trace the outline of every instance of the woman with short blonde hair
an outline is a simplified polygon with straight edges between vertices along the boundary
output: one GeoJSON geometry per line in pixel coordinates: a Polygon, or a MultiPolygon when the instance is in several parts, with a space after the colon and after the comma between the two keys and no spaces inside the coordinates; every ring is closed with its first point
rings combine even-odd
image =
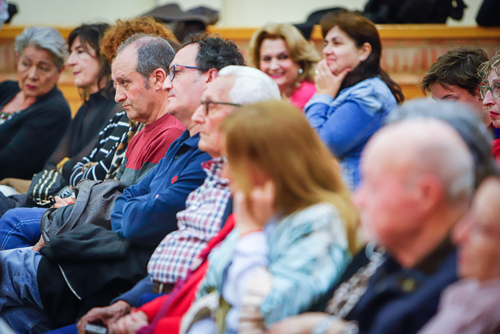
{"type": "Polygon", "coordinates": [[[250,42],[250,57],[252,66],[261,70],[267,74],[278,84],[282,96],[289,98],[292,103],[301,110],[316,91],[314,84],[314,76],[315,64],[321,59],[313,44],[305,39],[297,28],[289,24],[283,24],[269,23],[264,26],[254,33],[250,42]]]}

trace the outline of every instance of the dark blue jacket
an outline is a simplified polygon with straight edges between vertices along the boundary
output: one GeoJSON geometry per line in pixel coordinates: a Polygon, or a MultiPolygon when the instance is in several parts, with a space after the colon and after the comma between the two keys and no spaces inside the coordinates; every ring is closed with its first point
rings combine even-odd
{"type": "Polygon", "coordinates": [[[206,176],[200,164],[211,159],[209,154],[203,152],[198,149],[199,133],[191,137],[187,129],[177,140],[172,143],[165,156],[151,172],[137,184],[127,188],[121,196],[117,198],[111,217],[112,229],[122,237],[133,243],[147,246],[156,245],[169,233],[177,229],[176,213],[185,209],[185,203],[188,195],[202,184],[206,176]]]}
{"type": "Polygon", "coordinates": [[[351,312],[347,315],[346,320],[358,320],[360,334],[414,334],[436,313],[441,292],[449,285],[457,280],[456,251],[448,239],[416,266],[410,269],[403,268],[390,256],[385,260],[370,279],[367,289],[351,312]]]}

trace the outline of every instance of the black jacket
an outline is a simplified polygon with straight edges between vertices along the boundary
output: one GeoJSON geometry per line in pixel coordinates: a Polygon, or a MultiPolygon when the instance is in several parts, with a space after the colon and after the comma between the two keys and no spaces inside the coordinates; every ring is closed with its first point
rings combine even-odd
{"type": "MultiPolygon", "coordinates": [[[[46,94],[37,98],[36,102],[7,121],[0,126],[0,179],[11,177],[30,180],[34,174],[42,170],[47,160],[57,147],[71,120],[71,112],[67,102],[55,85],[52,90],[46,94]]],[[[19,91],[18,83],[13,81],[0,82],[0,108],[8,103],[19,91]]]]}
{"type": "Polygon", "coordinates": [[[41,249],[42,259],[39,265],[37,275],[38,287],[44,310],[49,317],[52,325],[56,328],[72,324],[92,307],[109,305],[112,299],[132,288],[135,284],[147,275],[147,264],[155,247],[140,247],[120,238],[115,232],[90,224],[86,224],[78,227],[73,230],[52,238],[50,243],[41,249]]]}

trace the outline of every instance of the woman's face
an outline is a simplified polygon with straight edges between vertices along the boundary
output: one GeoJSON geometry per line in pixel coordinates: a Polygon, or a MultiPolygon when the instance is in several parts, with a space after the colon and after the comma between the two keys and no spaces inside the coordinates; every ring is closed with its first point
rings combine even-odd
{"type": "MultiPolygon", "coordinates": [[[[270,180],[270,177],[259,169],[253,163],[249,161],[245,162],[249,168],[247,170],[249,174],[245,179],[246,184],[245,185],[237,183],[237,178],[234,176],[233,169],[229,160],[226,158],[222,172],[222,177],[228,179],[231,191],[234,194],[239,191],[241,191],[249,186],[250,190],[256,187],[260,187],[264,185],[266,181],[270,180]]],[[[222,141],[224,142],[222,152],[223,156],[227,156],[225,145],[225,139],[222,141]]]]}
{"type": "MultiPolygon", "coordinates": [[[[500,98],[493,98],[491,91],[488,91],[485,96],[483,100],[483,105],[491,118],[492,124],[495,128],[500,128],[500,98]]],[[[500,79],[497,74],[495,70],[492,70],[488,77],[488,81],[487,86],[491,86],[495,84],[500,84],[500,79]]]]}
{"type": "Polygon", "coordinates": [[[19,79],[19,87],[26,97],[35,97],[43,95],[47,93],[52,89],[59,79],[62,69],[58,70],[49,51],[33,46],[27,46],[19,57],[17,70],[19,79]]]}
{"type": "Polygon", "coordinates": [[[98,79],[100,68],[100,64],[99,60],[96,56],[96,53],[94,49],[88,45],[84,48],[81,43],[79,37],[76,37],[71,46],[71,53],[67,60],[67,64],[72,67],[75,86],[85,89],[91,94],[98,91],[98,79]]]}
{"type": "Polygon", "coordinates": [[[288,51],[286,43],[283,39],[279,38],[280,39],[265,39],[262,43],[260,49],[260,70],[267,74],[272,79],[276,82],[282,94],[286,92],[286,90],[292,87],[292,85],[299,75],[300,66],[292,60],[288,51]]]}
{"type": "Polygon", "coordinates": [[[360,62],[366,58],[361,48],[357,48],[354,40],[350,38],[347,34],[336,26],[328,31],[324,41],[325,45],[323,51],[324,57],[331,72],[335,75],[337,75],[347,68],[352,70],[359,65],[360,62]]]}

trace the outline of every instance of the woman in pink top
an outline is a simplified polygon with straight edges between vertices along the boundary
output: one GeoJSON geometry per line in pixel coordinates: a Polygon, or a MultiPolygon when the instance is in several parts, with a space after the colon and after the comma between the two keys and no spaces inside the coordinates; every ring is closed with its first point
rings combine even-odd
{"type": "Polygon", "coordinates": [[[317,92],[314,83],[314,75],[315,65],[320,59],[320,58],[313,44],[307,41],[295,27],[289,24],[278,24],[270,23],[255,32],[250,43],[250,53],[252,66],[261,70],[273,79],[279,87],[282,97],[289,100],[294,105],[302,110],[311,97],[317,92]]]}

